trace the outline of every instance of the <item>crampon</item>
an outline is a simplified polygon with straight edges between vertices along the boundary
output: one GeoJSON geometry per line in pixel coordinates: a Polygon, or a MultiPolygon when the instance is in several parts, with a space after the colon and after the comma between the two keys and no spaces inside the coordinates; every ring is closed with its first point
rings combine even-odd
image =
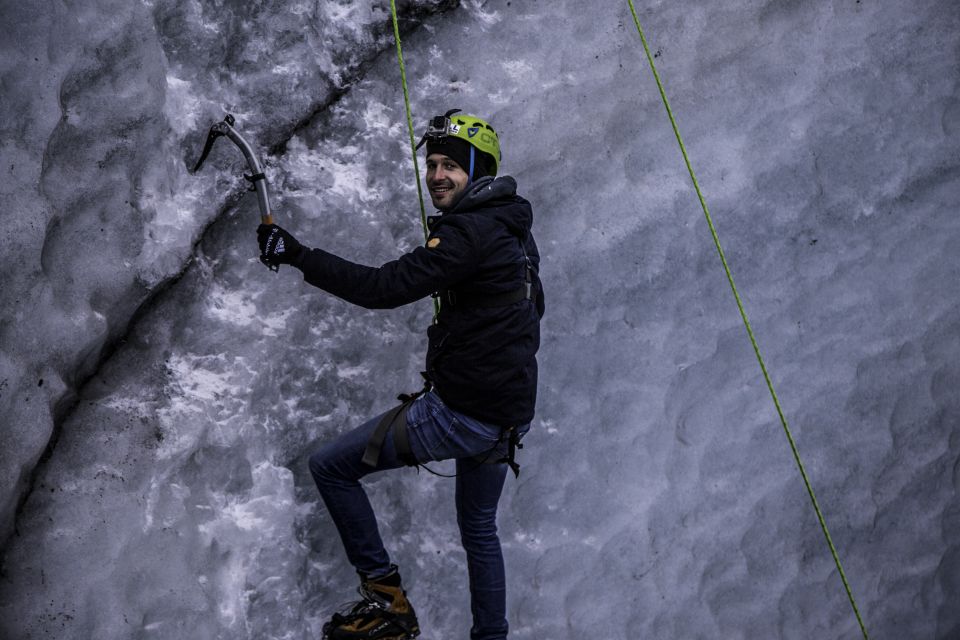
{"type": "Polygon", "coordinates": [[[385,576],[370,580],[364,580],[358,590],[363,599],[348,606],[341,611],[333,614],[332,619],[323,626],[323,640],[412,640],[421,634],[415,612],[400,584],[400,577],[395,568],[385,576]]]}

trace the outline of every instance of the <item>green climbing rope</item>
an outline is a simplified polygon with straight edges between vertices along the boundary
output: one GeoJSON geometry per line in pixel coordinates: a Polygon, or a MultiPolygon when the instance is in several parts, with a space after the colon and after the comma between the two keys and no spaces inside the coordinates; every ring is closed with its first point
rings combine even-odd
{"type": "Polygon", "coordinates": [[[864,638],[868,640],[868,634],[826,523],[788,424],[760,351],[753,331],[746,313],[701,190],[695,175],[662,83],[636,11],[633,0],[627,0],[647,58],[672,127],[679,145],[685,163],[695,189],[738,308],[770,393],[785,434],[829,548],[864,638]]]}
{"type": "MultiPolygon", "coordinates": [[[[413,163],[420,211],[421,223],[425,241],[429,235],[419,171],[414,130],[411,112],[409,93],[402,50],[395,0],[390,0],[392,24],[395,38],[396,50],[402,85],[411,152],[413,163]]],[[[438,298],[434,298],[434,315],[439,314],[440,303],[438,298]]]]}
{"type": "Polygon", "coordinates": [[[402,50],[395,0],[390,0],[392,22],[395,39],[397,58],[400,71],[405,107],[405,111],[408,127],[409,139],[415,174],[422,225],[425,241],[428,236],[427,222],[422,190],[420,183],[419,165],[417,160],[415,134],[412,119],[408,87],[402,50]]]}

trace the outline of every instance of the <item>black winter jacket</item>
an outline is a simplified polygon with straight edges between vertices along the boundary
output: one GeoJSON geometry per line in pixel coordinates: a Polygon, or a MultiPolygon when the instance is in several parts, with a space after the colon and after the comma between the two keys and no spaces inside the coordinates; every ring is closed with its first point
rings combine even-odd
{"type": "Polygon", "coordinates": [[[539,321],[544,312],[544,298],[538,274],[540,256],[531,232],[532,212],[530,204],[516,193],[516,183],[512,177],[482,178],[473,183],[452,210],[430,219],[428,244],[377,268],[358,265],[317,248],[305,252],[298,265],[306,281],[352,303],[368,308],[395,308],[435,293],[451,291],[461,300],[473,298],[473,303],[452,304],[444,301],[435,323],[428,330],[427,372],[444,402],[454,409],[481,420],[506,427],[529,423],[534,415],[537,381],[536,353],[539,347],[539,321]],[[495,295],[508,294],[525,285],[527,258],[532,268],[531,298],[492,307],[477,306],[477,302],[495,295]]]}

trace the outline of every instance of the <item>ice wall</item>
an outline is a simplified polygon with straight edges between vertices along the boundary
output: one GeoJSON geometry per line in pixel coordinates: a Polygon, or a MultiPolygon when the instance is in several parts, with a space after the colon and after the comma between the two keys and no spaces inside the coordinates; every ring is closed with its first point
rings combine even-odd
{"type": "MultiPolygon", "coordinates": [[[[231,110],[240,120],[246,135],[268,148],[283,144],[293,130],[345,91],[379,50],[393,45],[386,2],[339,4],[304,2],[131,2],[128,1],[3,3],[0,7],[3,100],[0,106],[5,205],[2,212],[2,260],[8,265],[0,297],[4,311],[0,329],[0,545],[11,534],[16,505],[29,485],[33,468],[77,398],[77,392],[125,333],[132,315],[185,268],[199,234],[221,211],[224,193],[240,188],[240,166],[231,155],[215,153],[211,160],[226,172],[207,169],[203,180],[188,176],[210,125],[231,110]]],[[[450,7],[449,0],[414,0],[399,3],[404,29],[412,27],[422,16],[450,7]]]]}
{"type": "MultiPolygon", "coordinates": [[[[534,205],[547,295],[540,405],[519,482],[509,481],[500,520],[509,568],[511,638],[852,638],[859,633],[747,341],[624,3],[477,1],[427,21],[405,43],[417,122],[456,105],[489,115],[504,139],[504,166],[534,205]]],[[[951,638],[960,634],[958,513],[959,243],[960,9],[952,2],[882,3],[838,2],[638,3],[698,176],[872,638],[951,638]]],[[[349,597],[354,579],[303,466],[310,449],[389,404],[397,391],[415,387],[431,305],[427,302],[390,312],[363,312],[308,287],[288,268],[272,275],[255,261],[256,203],[249,196],[212,218],[234,174],[227,154],[211,182],[182,175],[189,140],[170,163],[213,221],[193,248],[202,225],[169,224],[181,244],[144,241],[144,250],[193,257],[177,282],[150,299],[125,338],[79,393],[50,456],[40,469],[5,556],[0,592],[0,631],[13,638],[315,638],[325,615],[349,597]]],[[[332,103],[276,139],[271,171],[279,221],[302,240],[373,265],[421,241],[395,61],[387,52],[332,103]]],[[[467,637],[466,573],[453,519],[452,484],[407,470],[369,483],[384,532],[430,640],[467,637]]],[[[243,95],[258,136],[266,136],[272,81],[247,68],[202,95],[243,95]]],[[[282,33],[283,12],[245,19],[252,49],[268,49],[256,33],[282,33]]],[[[191,4],[166,9],[182,17],[180,32],[206,33],[191,4]]],[[[90,288],[117,260],[90,253],[90,288]]],[[[48,353],[61,353],[55,330],[29,324],[48,353]]],[[[17,308],[5,303],[3,349],[21,344],[7,336],[17,308]]],[[[172,46],[157,45],[165,54],[161,76],[176,67],[172,46]]],[[[100,228],[88,212],[72,223],[85,232],[100,228]]],[[[194,75],[216,78],[210,62],[197,61],[194,75]]],[[[63,275],[48,279],[60,292],[76,286],[63,275]]],[[[13,112],[24,131],[37,110],[13,112]]],[[[164,13],[155,6],[135,10],[154,17],[164,13]]]]}

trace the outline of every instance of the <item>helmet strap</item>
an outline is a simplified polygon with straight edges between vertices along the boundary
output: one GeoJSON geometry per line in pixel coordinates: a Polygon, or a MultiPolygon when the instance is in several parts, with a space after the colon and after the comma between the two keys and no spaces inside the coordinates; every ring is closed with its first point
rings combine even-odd
{"type": "Polygon", "coordinates": [[[468,182],[472,182],[473,178],[475,163],[475,149],[473,145],[470,145],[470,162],[468,178],[468,182]]]}

